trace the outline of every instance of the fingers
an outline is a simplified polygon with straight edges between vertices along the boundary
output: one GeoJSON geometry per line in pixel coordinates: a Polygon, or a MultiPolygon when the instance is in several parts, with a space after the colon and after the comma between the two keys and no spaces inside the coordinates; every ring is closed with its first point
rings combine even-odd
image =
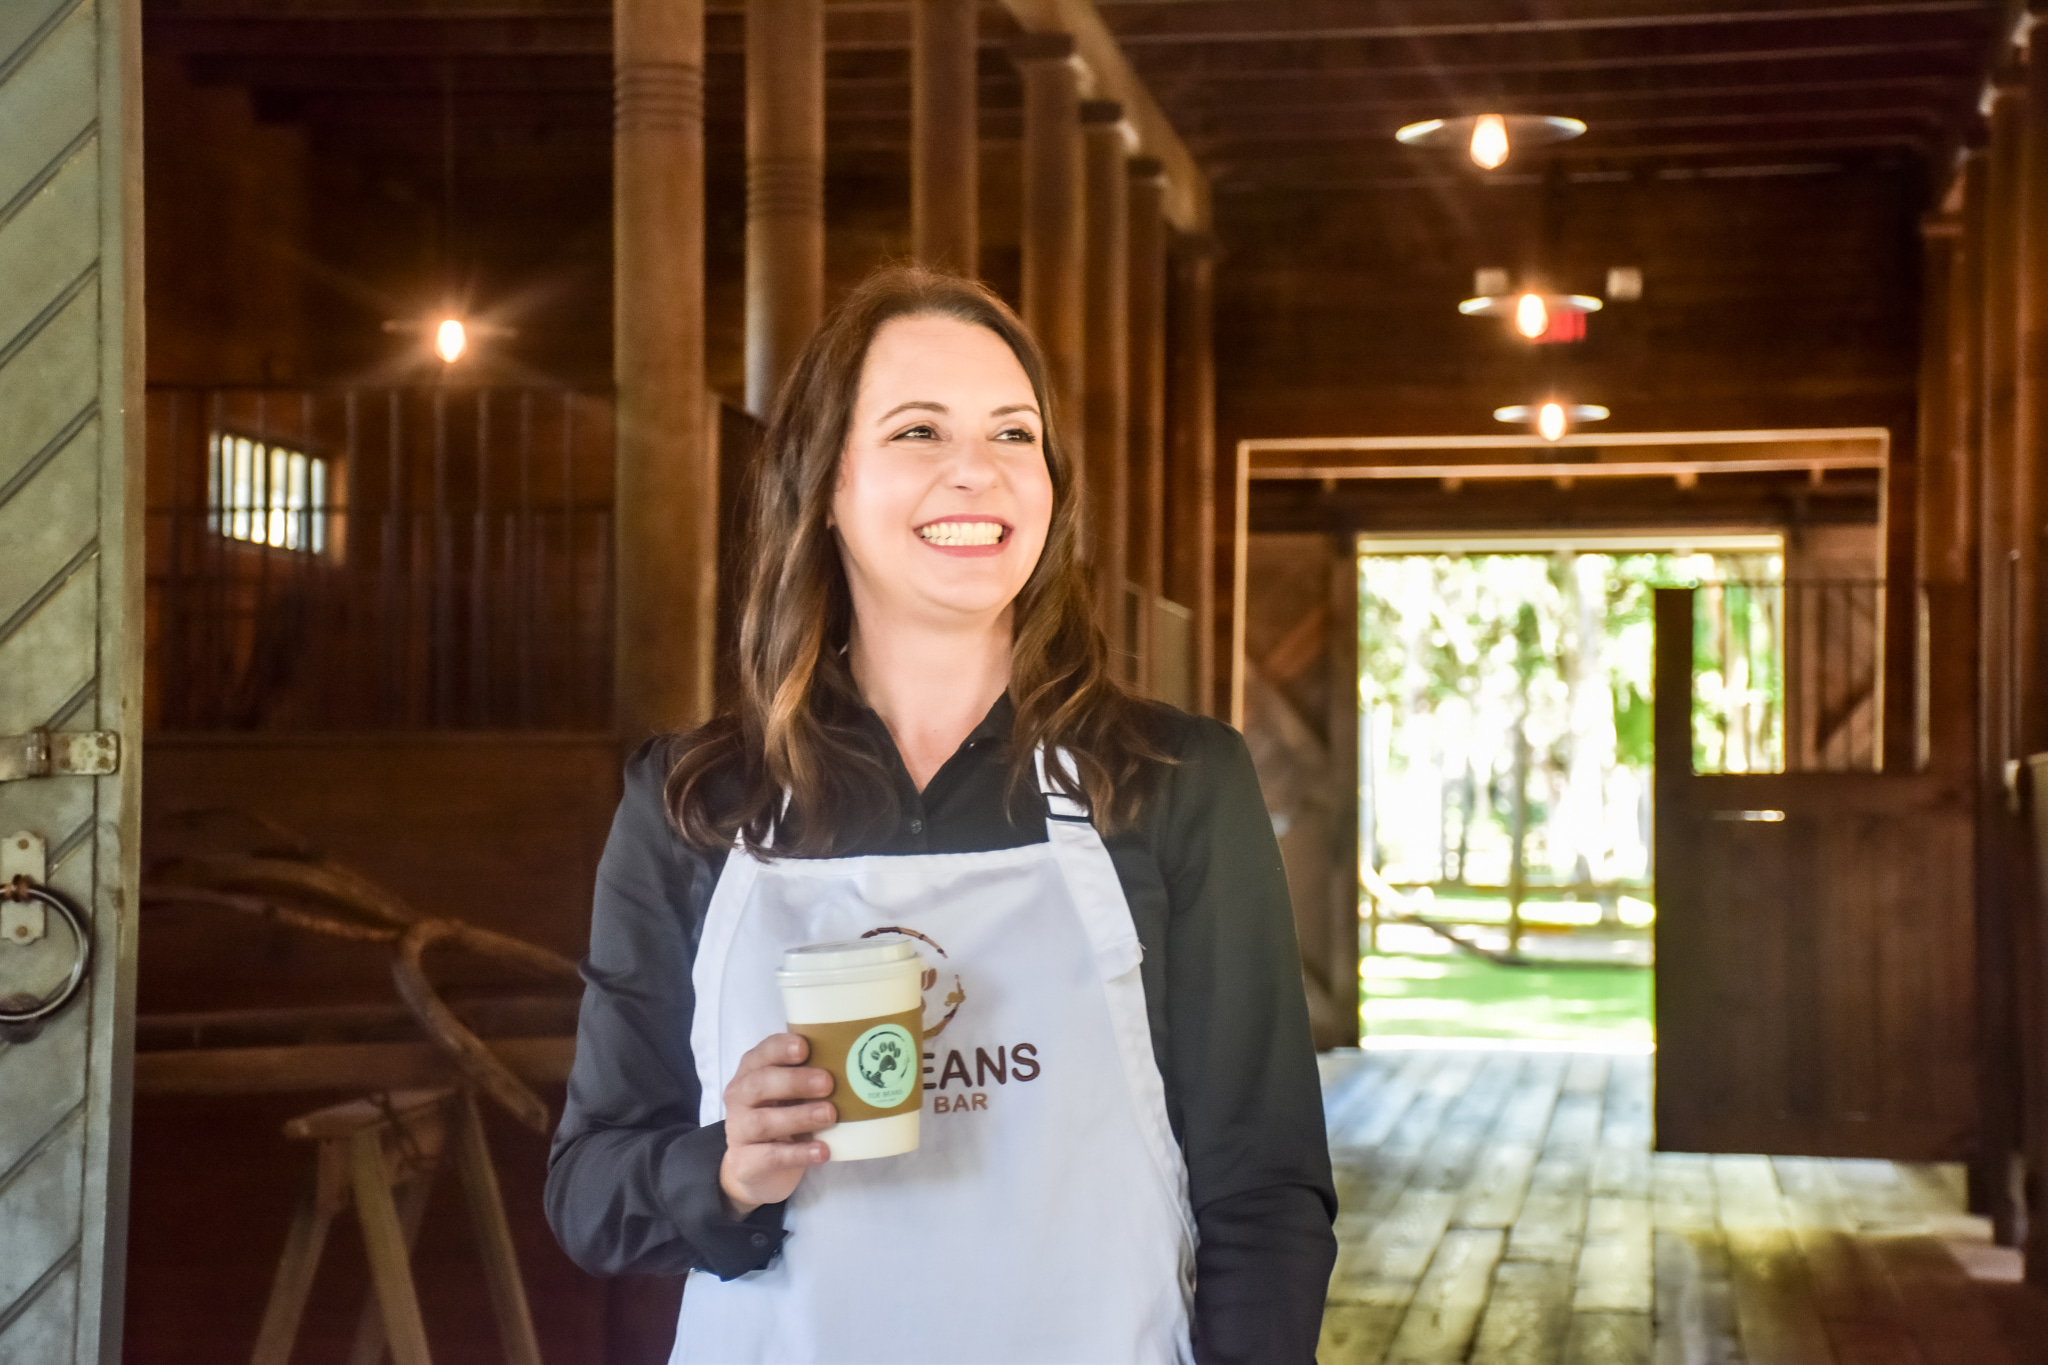
{"type": "Polygon", "coordinates": [[[735,1075],[726,1090],[726,1104],[729,1111],[734,1108],[819,1100],[830,1094],[833,1084],[831,1074],[821,1069],[788,1065],[772,1065],[748,1069],[743,1066],[735,1075]]]}
{"type": "Polygon", "coordinates": [[[788,1199],[805,1170],[829,1159],[829,1149],[810,1135],[836,1123],[836,1107],[826,1099],[834,1087],[830,1072],[803,1065],[808,1055],[808,1044],[800,1035],[786,1033],[769,1036],[743,1056],[725,1092],[727,1151],[720,1167],[720,1185],[736,1211],[788,1199]]]}
{"type": "Polygon", "coordinates": [[[737,1071],[744,1072],[754,1067],[795,1065],[805,1061],[808,1051],[808,1041],[798,1034],[785,1032],[768,1036],[742,1056],[737,1071]]]}
{"type": "Polygon", "coordinates": [[[728,1108],[726,1122],[727,1144],[770,1144],[787,1145],[793,1140],[831,1126],[836,1120],[834,1106],[827,1102],[811,1104],[728,1108]]]}

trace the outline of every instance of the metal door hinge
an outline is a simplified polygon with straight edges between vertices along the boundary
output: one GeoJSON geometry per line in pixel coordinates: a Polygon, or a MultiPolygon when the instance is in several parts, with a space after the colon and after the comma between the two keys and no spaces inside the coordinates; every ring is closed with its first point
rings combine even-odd
{"type": "Polygon", "coordinates": [[[0,736],[0,782],[54,776],[111,774],[117,770],[119,759],[119,735],[111,731],[55,732],[39,728],[22,735],[0,736]]]}

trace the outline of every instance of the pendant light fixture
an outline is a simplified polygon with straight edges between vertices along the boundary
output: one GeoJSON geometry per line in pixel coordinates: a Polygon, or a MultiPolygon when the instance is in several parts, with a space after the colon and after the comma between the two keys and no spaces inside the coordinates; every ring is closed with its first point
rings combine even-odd
{"type": "Polygon", "coordinates": [[[1608,419],[1611,414],[1607,407],[1596,405],[1571,403],[1554,397],[1532,405],[1505,406],[1494,410],[1495,420],[1508,423],[1532,423],[1538,434],[1548,441],[1559,441],[1575,424],[1608,419]]]}
{"type": "Polygon", "coordinates": [[[1394,136],[1405,145],[1432,148],[1456,148],[1464,151],[1479,168],[1493,171],[1506,163],[1514,149],[1555,143],[1577,137],[1588,131],[1586,123],[1575,118],[1547,115],[1484,113],[1423,121],[1401,127],[1394,136]]]}
{"type": "Polygon", "coordinates": [[[1603,309],[1603,300],[1592,296],[1572,294],[1556,294],[1533,289],[1517,292],[1468,298],[1459,304],[1459,311],[1467,316],[1504,317],[1517,334],[1528,340],[1578,340],[1584,336],[1582,315],[1603,309]]]}

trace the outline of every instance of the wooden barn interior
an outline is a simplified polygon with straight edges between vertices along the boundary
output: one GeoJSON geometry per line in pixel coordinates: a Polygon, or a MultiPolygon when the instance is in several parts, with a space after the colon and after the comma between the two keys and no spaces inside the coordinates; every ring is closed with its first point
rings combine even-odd
{"type": "Polygon", "coordinates": [[[1060,421],[1084,449],[1093,577],[1131,685],[1246,731],[1283,841],[1343,1203],[1323,1361],[2027,1362],[2048,1360],[2048,101],[2042,0],[93,0],[10,0],[0,7],[0,737],[0,880],[84,906],[90,934],[21,890],[0,920],[0,1016],[75,989],[68,1005],[0,1030],[0,1361],[469,1361],[665,1361],[678,1286],[585,1276],[556,1249],[539,1209],[548,1128],[560,1111],[594,871],[633,745],[711,714],[730,658],[738,488],[767,403],[820,313],[877,265],[916,259],[976,274],[1017,306],[1050,348],[1060,421]],[[1854,678],[1818,676],[1783,772],[1696,772],[1689,726],[1695,602],[1681,589],[1657,602],[1655,1057],[1375,1052],[1359,1034],[1359,536],[1781,535],[1787,582],[1854,592],[1869,665],[1854,678]],[[1526,292],[1601,302],[1531,339],[1460,302],[1526,292]],[[1508,117],[1504,163],[1395,130],[1491,113],[1508,117]],[[1554,439],[1493,415],[1554,394],[1610,410],[1554,439]]]}

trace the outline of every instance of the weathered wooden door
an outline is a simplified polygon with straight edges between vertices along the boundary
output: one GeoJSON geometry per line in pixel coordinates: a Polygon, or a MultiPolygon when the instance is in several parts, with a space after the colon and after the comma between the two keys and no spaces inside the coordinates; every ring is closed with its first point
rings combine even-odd
{"type": "Polygon", "coordinates": [[[1246,698],[1243,728],[1274,823],[1289,884],[1314,1036],[1319,1047],[1356,1046],[1360,1030],[1357,719],[1358,570],[1355,543],[1349,536],[1287,533],[1250,536],[1245,644],[1246,698]]]}
{"type": "Polygon", "coordinates": [[[69,1002],[38,1020],[26,1019],[63,993],[79,943],[63,914],[37,898],[0,903],[0,1015],[20,1020],[0,1034],[0,1361],[60,1365],[119,1359],[132,1006],[140,626],[139,38],[134,0],[8,0],[0,5],[0,823],[6,880],[22,876],[69,903],[86,920],[92,965],[69,1002]]]}
{"type": "Polygon", "coordinates": [[[1977,1129],[1971,803],[1967,781],[1946,773],[1814,772],[1699,774],[1693,771],[1694,594],[1668,589],[1657,600],[1655,839],[1657,920],[1656,1139],[1660,1150],[1959,1160],[1971,1157],[1977,1129]]]}

